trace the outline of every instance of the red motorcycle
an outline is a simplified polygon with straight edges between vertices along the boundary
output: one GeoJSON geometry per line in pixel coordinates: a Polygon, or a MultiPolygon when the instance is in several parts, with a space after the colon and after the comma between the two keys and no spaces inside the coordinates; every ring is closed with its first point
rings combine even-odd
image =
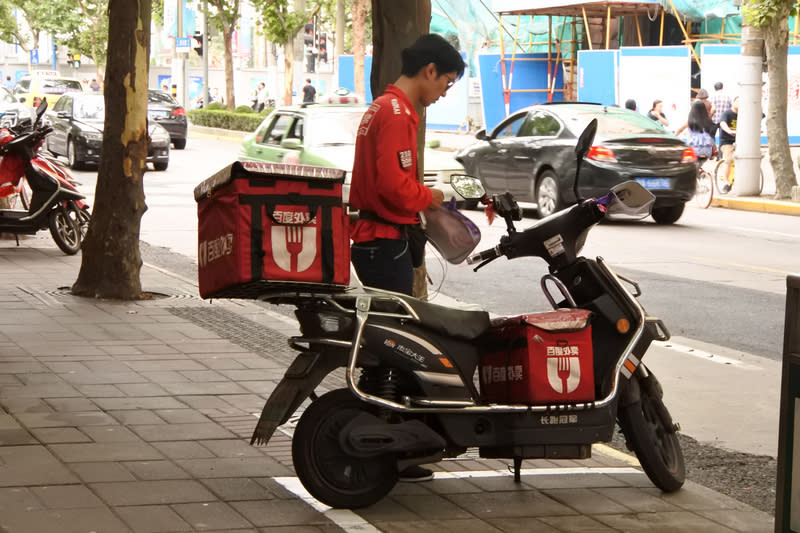
{"type": "Polygon", "coordinates": [[[78,252],[90,220],[89,206],[85,201],[85,196],[76,189],[74,181],[65,167],[53,159],[39,153],[47,135],[52,131],[52,127],[41,123],[41,118],[48,107],[45,99],[37,109],[35,122],[30,130],[20,133],[9,129],[0,129],[0,193],[14,200],[8,209],[0,209],[0,232],[30,235],[48,227],[54,240],[63,253],[72,255],[78,252]],[[27,186],[31,191],[29,196],[27,186]]]}

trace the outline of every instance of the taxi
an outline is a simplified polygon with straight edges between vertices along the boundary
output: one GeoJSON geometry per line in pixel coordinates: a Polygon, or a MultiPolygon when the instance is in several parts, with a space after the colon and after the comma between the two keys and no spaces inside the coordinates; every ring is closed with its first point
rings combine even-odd
{"type": "Polygon", "coordinates": [[[18,80],[12,92],[18,101],[34,108],[39,106],[43,98],[47,98],[48,103],[51,108],[63,94],[71,92],[84,92],[85,90],[80,80],[62,76],[56,71],[33,71],[18,80]]]}

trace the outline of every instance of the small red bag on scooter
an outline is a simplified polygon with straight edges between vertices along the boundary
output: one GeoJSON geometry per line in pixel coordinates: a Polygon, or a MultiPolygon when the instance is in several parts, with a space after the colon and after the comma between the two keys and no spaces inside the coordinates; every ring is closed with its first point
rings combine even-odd
{"type": "Polygon", "coordinates": [[[592,312],[582,309],[565,309],[556,311],[503,318],[493,320],[491,329],[484,339],[486,348],[479,362],[481,392],[485,400],[492,403],[541,404],[585,402],[595,400],[593,357],[590,320],[592,312]]]}

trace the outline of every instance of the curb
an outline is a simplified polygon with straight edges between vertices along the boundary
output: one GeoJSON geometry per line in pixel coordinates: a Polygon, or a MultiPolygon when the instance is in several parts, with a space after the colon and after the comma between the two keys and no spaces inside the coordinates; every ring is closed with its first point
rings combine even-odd
{"type": "Polygon", "coordinates": [[[800,202],[767,199],[766,197],[720,197],[714,196],[711,206],[740,210],[778,214],[800,216],[800,202]]]}

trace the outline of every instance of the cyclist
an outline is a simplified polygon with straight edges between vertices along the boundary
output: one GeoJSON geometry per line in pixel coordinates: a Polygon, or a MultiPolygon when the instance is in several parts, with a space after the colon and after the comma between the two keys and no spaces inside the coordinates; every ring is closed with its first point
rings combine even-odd
{"type": "Polygon", "coordinates": [[[734,157],[734,145],[736,138],[736,132],[738,117],[738,97],[735,97],[731,105],[731,109],[726,111],[722,116],[719,125],[720,129],[719,133],[720,137],[720,153],[725,163],[723,175],[727,176],[727,189],[720,192],[726,193],[730,190],[730,186],[731,177],[727,175],[734,157]]]}

